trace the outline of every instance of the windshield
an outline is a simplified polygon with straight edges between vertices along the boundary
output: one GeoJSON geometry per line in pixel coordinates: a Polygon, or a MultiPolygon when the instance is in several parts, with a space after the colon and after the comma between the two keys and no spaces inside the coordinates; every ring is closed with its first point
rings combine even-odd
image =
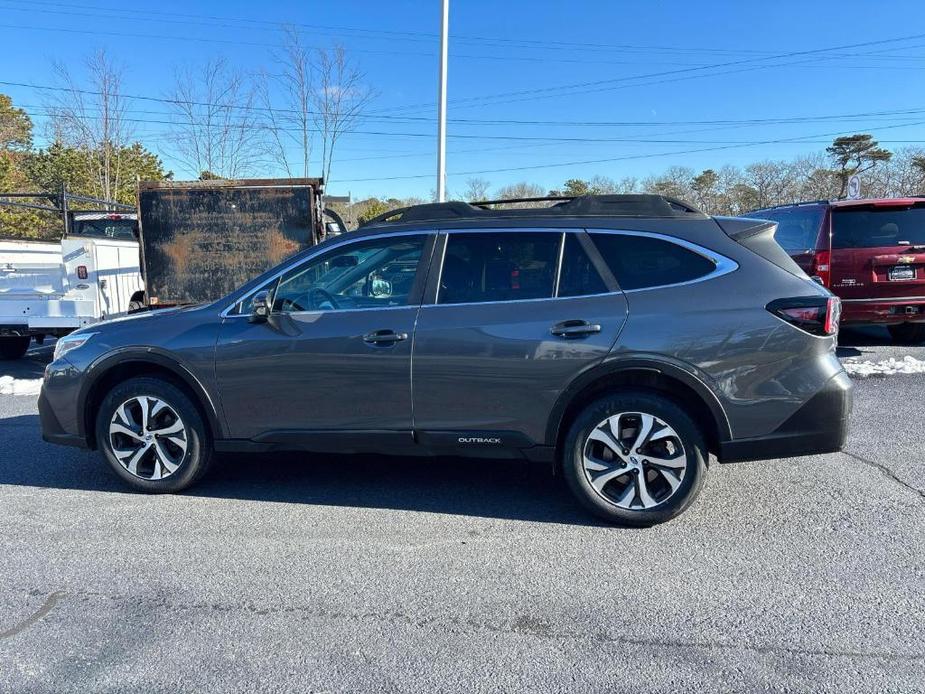
{"type": "Polygon", "coordinates": [[[137,224],[134,219],[124,218],[117,219],[103,218],[101,219],[94,219],[74,220],[71,232],[71,236],[100,237],[124,240],[137,240],[136,228],[137,224]]]}
{"type": "Polygon", "coordinates": [[[868,248],[907,245],[925,245],[925,206],[901,209],[893,208],[835,210],[833,214],[833,234],[832,247],[845,249],[852,248],[868,248]]]}

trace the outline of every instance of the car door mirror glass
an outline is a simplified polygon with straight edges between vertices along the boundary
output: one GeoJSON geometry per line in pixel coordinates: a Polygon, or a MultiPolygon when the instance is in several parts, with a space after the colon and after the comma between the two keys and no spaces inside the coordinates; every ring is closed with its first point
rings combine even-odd
{"type": "Polygon", "coordinates": [[[269,297],[269,291],[263,290],[255,294],[251,301],[252,310],[249,319],[251,323],[259,323],[266,322],[269,317],[270,312],[269,297]]]}

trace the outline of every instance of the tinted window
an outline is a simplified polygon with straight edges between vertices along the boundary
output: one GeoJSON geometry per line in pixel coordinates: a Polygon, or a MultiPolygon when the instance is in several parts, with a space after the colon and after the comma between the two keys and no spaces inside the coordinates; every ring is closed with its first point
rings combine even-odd
{"type": "Polygon", "coordinates": [[[627,290],[674,284],[694,280],[712,272],[716,267],[713,262],[675,243],[651,237],[625,234],[591,234],[594,242],[623,290],[627,290]]]}
{"type": "MultiPolygon", "coordinates": [[[[288,271],[279,281],[274,291],[273,306],[275,311],[286,312],[372,308],[405,305],[413,286],[425,239],[424,235],[385,238],[349,244],[335,249],[309,260],[288,271]]],[[[241,312],[249,312],[248,302],[244,301],[241,312]]]]}
{"type": "Polygon", "coordinates": [[[824,207],[812,207],[788,208],[777,210],[761,211],[748,216],[774,221],[778,223],[774,238],[780,246],[790,253],[797,253],[815,249],[817,244],[821,225],[824,217],[824,207]]]}
{"type": "Polygon", "coordinates": [[[925,206],[905,209],[886,208],[876,209],[849,209],[833,211],[833,231],[832,244],[833,248],[865,248],[897,246],[906,241],[910,245],[925,245],[925,206]]]}
{"type": "Polygon", "coordinates": [[[558,296],[565,297],[600,294],[608,292],[607,288],[574,233],[569,233],[566,237],[566,242],[563,256],[559,286],[558,296]]]}
{"type": "Polygon", "coordinates": [[[561,233],[504,232],[500,233],[455,233],[449,235],[440,280],[438,304],[503,301],[552,297],[561,233]]]}

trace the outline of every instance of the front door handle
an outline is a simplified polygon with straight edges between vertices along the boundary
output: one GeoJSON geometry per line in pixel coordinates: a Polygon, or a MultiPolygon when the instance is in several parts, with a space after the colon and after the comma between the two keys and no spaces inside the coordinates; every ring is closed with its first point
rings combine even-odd
{"type": "Polygon", "coordinates": [[[582,337],[601,332],[601,326],[598,324],[593,324],[584,320],[568,320],[556,324],[551,327],[550,332],[555,336],[569,338],[582,337]]]}
{"type": "Polygon", "coordinates": [[[377,344],[384,345],[393,344],[407,339],[409,334],[402,332],[396,332],[386,329],[384,330],[379,330],[366,334],[363,338],[364,342],[371,344],[377,344]]]}

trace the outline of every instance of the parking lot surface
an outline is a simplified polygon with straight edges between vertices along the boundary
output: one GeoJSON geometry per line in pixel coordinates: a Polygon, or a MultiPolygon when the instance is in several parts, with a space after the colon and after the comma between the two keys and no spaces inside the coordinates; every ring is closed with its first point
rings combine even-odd
{"type": "MultiPolygon", "coordinates": [[[[674,522],[646,530],[602,527],[578,508],[560,482],[516,462],[299,456],[221,459],[202,483],[183,496],[146,496],[128,492],[95,454],[42,443],[32,388],[49,356],[49,347],[35,349],[25,361],[0,366],[11,394],[0,395],[0,692],[180,691],[666,691],[925,691],[925,374],[903,373],[857,378],[850,442],[842,454],[712,467],[699,502],[674,522]]],[[[844,331],[839,352],[849,363],[925,358],[925,347],[890,346],[880,331],[844,331]]]]}

